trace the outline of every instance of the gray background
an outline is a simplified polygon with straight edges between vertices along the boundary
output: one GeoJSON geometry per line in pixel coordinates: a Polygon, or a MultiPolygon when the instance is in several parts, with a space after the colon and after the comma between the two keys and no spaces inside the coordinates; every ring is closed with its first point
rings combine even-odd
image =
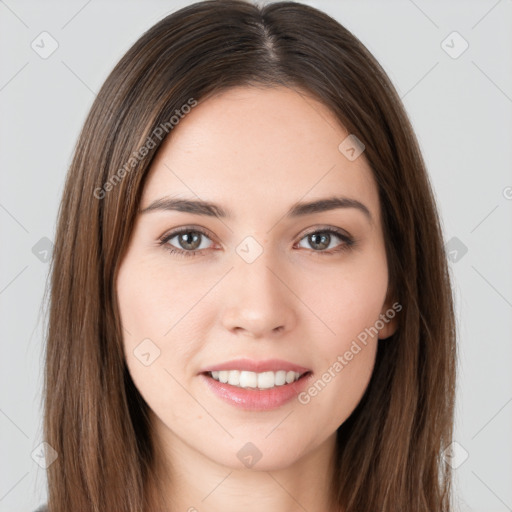
{"type": "MultiPolygon", "coordinates": [[[[460,353],[455,448],[450,459],[456,470],[459,511],[512,512],[512,348],[511,223],[512,197],[512,120],[512,0],[429,2],[425,0],[380,1],[318,1],[309,3],[332,15],[362,40],[387,71],[405,103],[422,147],[440,208],[454,282],[460,353]],[[465,41],[450,34],[456,30],[470,46],[460,56],[465,41]]],[[[9,0],[0,2],[0,45],[2,52],[0,75],[0,154],[1,162],[0,215],[2,247],[0,254],[0,324],[2,344],[0,363],[0,428],[1,438],[0,511],[30,511],[46,500],[46,472],[41,455],[42,320],[39,314],[48,268],[48,240],[53,241],[57,210],[66,172],[79,131],[96,93],[112,67],[143,32],[173,10],[193,2],[157,1],[77,1],[45,2],[9,0]],[[46,30],[59,45],[56,51],[44,60],[31,46],[32,42],[48,50],[52,40],[39,34],[46,30]]]]}

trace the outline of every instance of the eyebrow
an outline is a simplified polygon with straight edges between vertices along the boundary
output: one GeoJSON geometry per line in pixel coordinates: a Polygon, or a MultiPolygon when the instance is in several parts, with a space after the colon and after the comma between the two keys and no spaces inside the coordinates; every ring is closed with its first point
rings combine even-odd
{"type": "MultiPolygon", "coordinates": [[[[153,211],[177,211],[206,216],[215,217],[220,219],[225,218],[229,219],[233,218],[232,212],[215,203],[201,200],[189,199],[167,197],[163,197],[154,201],[146,207],[138,212],[142,214],[153,211]]],[[[362,212],[370,223],[373,224],[372,216],[369,210],[364,204],[357,200],[351,198],[341,197],[331,197],[309,202],[299,202],[294,204],[285,215],[286,218],[294,218],[342,208],[354,208],[362,212]]]]}

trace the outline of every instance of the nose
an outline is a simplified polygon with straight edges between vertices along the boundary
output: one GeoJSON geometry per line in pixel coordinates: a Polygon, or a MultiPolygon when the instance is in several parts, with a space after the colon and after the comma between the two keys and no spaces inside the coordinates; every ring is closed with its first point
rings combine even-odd
{"type": "Polygon", "coordinates": [[[255,338],[270,338],[280,336],[294,328],[297,321],[296,307],[299,302],[292,291],[284,272],[265,252],[255,262],[249,263],[242,260],[235,261],[233,270],[229,274],[228,280],[224,289],[222,320],[224,328],[235,334],[242,334],[255,338]]]}

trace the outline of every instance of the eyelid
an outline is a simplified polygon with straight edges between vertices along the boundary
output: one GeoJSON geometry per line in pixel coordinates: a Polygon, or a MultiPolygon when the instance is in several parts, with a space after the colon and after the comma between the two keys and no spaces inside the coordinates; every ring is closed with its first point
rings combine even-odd
{"type": "Polygon", "coordinates": [[[210,239],[218,238],[211,233],[208,229],[198,226],[190,225],[186,225],[178,228],[171,229],[158,238],[160,242],[165,242],[177,235],[187,231],[191,231],[200,233],[210,239]]]}
{"type": "Polygon", "coordinates": [[[340,232],[339,237],[342,232],[347,238],[353,239],[354,237],[345,230],[341,228],[334,226],[325,224],[327,225],[316,225],[308,229],[304,232],[300,232],[293,238],[297,238],[301,234],[301,239],[310,234],[322,231],[331,231],[340,232]]]}

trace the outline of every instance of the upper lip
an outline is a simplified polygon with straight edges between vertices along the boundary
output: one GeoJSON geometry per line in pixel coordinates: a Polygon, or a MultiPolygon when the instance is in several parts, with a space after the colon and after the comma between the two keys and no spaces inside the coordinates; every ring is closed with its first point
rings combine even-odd
{"type": "Polygon", "coordinates": [[[277,359],[261,360],[253,360],[245,358],[238,359],[227,361],[203,368],[200,373],[205,373],[214,371],[229,370],[236,370],[251,371],[257,373],[261,373],[267,371],[273,371],[275,372],[280,370],[293,371],[302,374],[311,371],[307,368],[287,361],[277,359]]]}

